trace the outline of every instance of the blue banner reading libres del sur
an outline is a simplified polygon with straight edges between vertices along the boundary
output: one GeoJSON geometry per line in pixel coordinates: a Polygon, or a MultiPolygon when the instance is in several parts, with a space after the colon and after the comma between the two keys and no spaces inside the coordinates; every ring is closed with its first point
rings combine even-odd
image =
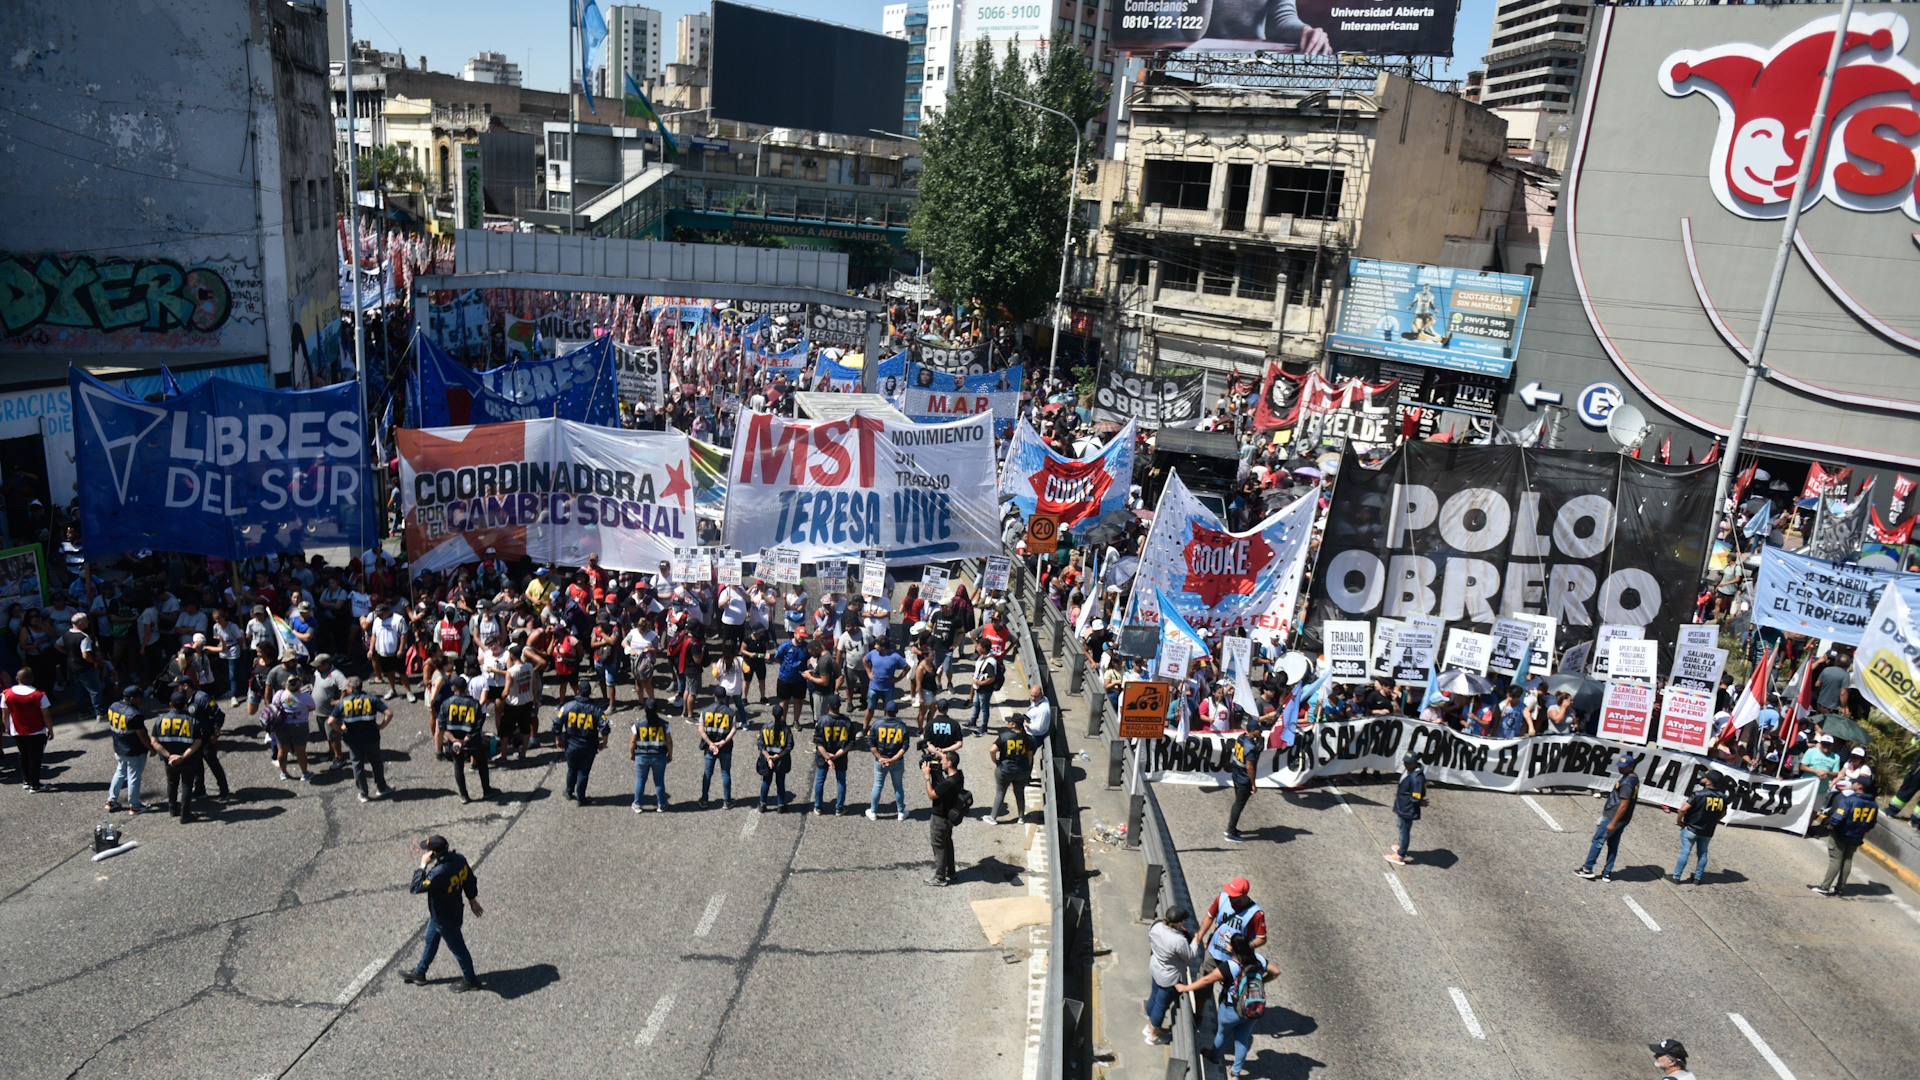
{"type": "Polygon", "coordinates": [[[214,378],[179,396],[154,402],[134,398],[73,367],[70,374],[84,550],[90,559],[133,550],[179,551],[234,559],[327,546],[367,547],[376,542],[375,494],[371,485],[357,386],[350,382],[312,391],[274,391],[214,378]]]}

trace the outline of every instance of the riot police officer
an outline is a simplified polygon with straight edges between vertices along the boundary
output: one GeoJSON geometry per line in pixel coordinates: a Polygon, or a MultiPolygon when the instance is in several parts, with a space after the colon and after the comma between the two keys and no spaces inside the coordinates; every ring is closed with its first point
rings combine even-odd
{"type": "Polygon", "coordinates": [[[200,779],[202,766],[200,755],[203,740],[201,726],[186,710],[192,700],[186,690],[178,690],[172,696],[169,709],[155,716],[150,737],[166,759],[168,812],[185,824],[192,820],[191,806],[196,782],[200,779]]]}
{"type": "MultiPolygon", "coordinates": [[[[451,679],[456,690],[442,700],[438,715],[439,729],[446,741],[448,755],[453,763],[455,782],[464,803],[471,803],[466,781],[466,764],[472,763],[480,781],[483,799],[492,797],[497,792],[490,786],[488,741],[483,729],[485,718],[480,703],[467,691],[467,680],[451,679]]],[[[478,661],[469,659],[466,664],[466,672],[469,677],[479,676],[478,661]]]]}
{"type": "Polygon", "coordinates": [[[180,688],[185,689],[192,695],[186,711],[202,725],[203,742],[200,755],[203,760],[203,774],[196,783],[195,795],[206,796],[205,773],[212,772],[218,792],[217,801],[224,806],[232,800],[228,779],[218,756],[218,741],[225,723],[225,714],[205,691],[193,689],[189,684],[181,683],[180,688]]]}
{"type": "Polygon", "coordinates": [[[652,778],[655,788],[655,810],[664,813],[669,805],[664,785],[665,767],[671,761],[673,750],[672,734],[667,720],[660,715],[660,705],[658,699],[648,698],[645,703],[645,714],[633,723],[629,752],[635,763],[636,775],[632,807],[635,813],[642,813],[648,779],[652,778]]]}
{"type": "Polygon", "coordinates": [[[603,709],[590,700],[591,680],[582,678],[576,685],[576,698],[564,704],[555,716],[553,731],[564,751],[567,768],[564,795],[583,807],[588,804],[586,794],[590,773],[598,751],[607,747],[610,728],[603,709]]]}
{"type": "Polygon", "coordinates": [[[391,721],[392,715],[384,701],[364,692],[362,680],[358,677],[348,679],[349,692],[333,705],[330,723],[333,730],[340,732],[351,756],[359,801],[363,803],[370,801],[368,782],[370,773],[378,798],[392,794],[384,778],[384,769],[380,754],[380,733],[391,721]]]}

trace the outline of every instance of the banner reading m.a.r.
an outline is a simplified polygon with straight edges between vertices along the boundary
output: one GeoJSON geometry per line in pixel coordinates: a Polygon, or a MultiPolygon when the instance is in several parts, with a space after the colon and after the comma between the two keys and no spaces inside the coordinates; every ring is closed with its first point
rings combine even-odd
{"type": "Polygon", "coordinates": [[[1691,612],[1715,478],[1713,466],[1663,466],[1614,454],[1414,443],[1400,449],[1377,470],[1364,469],[1350,453],[1342,467],[1313,585],[1319,619],[1434,616],[1450,624],[1489,624],[1501,616],[1532,613],[1555,621],[1568,643],[1586,639],[1600,622],[1643,627],[1647,638],[1671,642],[1676,626],[1691,612]]]}
{"type": "Polygon", "coordinates": [[[366,547],[376,542],[375,517],[356,387],[349,383],[312,391],[272,391],[215,378],[179,396],[156,402],[135,399],[72,367],[70,374],[82,530],[88,557],[141,549],[187,552],[232,558],[339,545],[366,547]]]}

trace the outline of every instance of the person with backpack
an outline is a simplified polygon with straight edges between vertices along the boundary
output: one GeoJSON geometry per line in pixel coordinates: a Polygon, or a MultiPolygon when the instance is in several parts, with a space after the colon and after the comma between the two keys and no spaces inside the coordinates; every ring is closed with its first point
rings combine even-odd
{"type": "Polygon", "coordinates": [[[972,804],[971,794],[965,790],[964,774],[955,760],[949,768],[949,759],[940,754],[928,754],[923,757],[921,768],[931,805],[930,820],[930,842],[934,857],[933,874],[922,882],[929,887],[945,887],[951,884],[956,872],[952,831],[965,817],[972,804]]]}
{"type": "Polygon", "coordinates": [[[1224,885],[1219,895],[1208,909],[1195,940],[1205,943],[1206,952],[1201,971],[1202,977],[1229,958],[1228,943],[1233,934],[1244,933],[1255,949],[1267,942],[1267,921],[1262,907],[1250,897],[1250,884],[1246,878],[1236,878],[1224,885]]]}
{"type": "Polygon", "coordinates": [[[1258,953],[1246,934],[1236,932],[1227,940],[1227,959],[1194,981],[1174,988],[1181,993],[1192,992],[1217,982],[1224,984],[1225,992],[1217,1011],[1217,1024],[1213,1053],[1216,1060],[1220,1060],[1228,1045],[1232,1045],[1232,1063],[1227,1075],[1238,1078],[1250,1075],[1245,1068],[1245,1059],[1250,1048],[1253,1026],[1265,1014],[1267,1005],[1265,984],[1281,974],[1280,969],[1258,953]]]}

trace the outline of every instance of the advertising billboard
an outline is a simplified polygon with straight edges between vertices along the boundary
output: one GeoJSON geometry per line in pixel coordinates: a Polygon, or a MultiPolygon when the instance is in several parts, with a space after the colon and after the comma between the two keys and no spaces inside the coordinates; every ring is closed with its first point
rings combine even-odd
{"type": "Polygon", "coordinates": [[[1318,55],[1342,54],[1451,56],[1456,10],[1454,3],[1410,4],[1381,0],[1264,0],[1258,3],[1226,3],[1213,0],[1120,0],[1113,15],[1113,45],[1120,50],[1137,53],[1168,50],[1240,53],[1273,52],[1318,55]]]}
{"type": "Polygon", "coordinates": [[[1503,377],[1511,374],[1533,281],[1531,277],[1353,258],[1335,332],[1328,336],[1327,349],[1363,356],[1406,361],[1475,374],[1503,377]]]}
{"type": "Polygon", "coordinates": [[[893,130],[900,123],[902,88],[905,84],[908,41],[879,34],[730,3],[716,2],[712,5],[713,47],[711,62],[713,116],[747,123],[867,137],[875,130],[893,130]]]}
{"type": "Polygon", "coordinates": [[[961,38],[968,41],[984,38],[993,44],[996,56],[1002,52],[1006,44],[1018,41],[1024,53],[1045,49],[1048,44],[1049,5],[1033,0],[968,0],[964,7],[960,25],[961,38]]]}
{"type": "MultiPolygon", "coordinates": [[[[1913,40],[1910,5],[1860,4],[1851,16],[1823,130],[1808,136],[1824,68],[1839,21],[1839,5],[1752,5],[1681,7],[1597,7],[1553,243],[1530,322],[1535,343],[1521,348],[1515,379],[1574,400],[1584,387],[1607,383],[1654,424],[1653,436],[1725,435],[1732,420],[1781,233],[1786,201],[1805,153],[1817,155],[1782,287],[1745,438],[1789,453],[1920,464],[1920,308],[1920,263],[1912,237],[1920,223],[1914,192],[1920,112],[1920,44],[1913,40]]],[[[1517,427],[1533,417],[1510,402],[1505,423],[1517,427]]],[[[1604,409],[1578,415],[1593,430],[1605,424],[1604,409]]]]}

